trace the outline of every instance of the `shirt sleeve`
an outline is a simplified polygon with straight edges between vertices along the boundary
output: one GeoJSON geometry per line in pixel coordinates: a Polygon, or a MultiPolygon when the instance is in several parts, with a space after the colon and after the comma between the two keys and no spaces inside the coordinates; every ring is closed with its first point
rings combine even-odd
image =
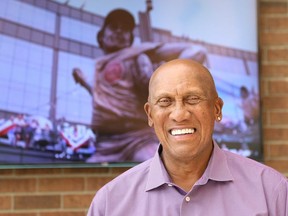
{"type": "Polygon", "coordinates": [[[87,216],[105,216],[106,202],[107,193],[105,188],[100,188],[102,189],[98,190],[91,203],[88,211],[87,216]]]}

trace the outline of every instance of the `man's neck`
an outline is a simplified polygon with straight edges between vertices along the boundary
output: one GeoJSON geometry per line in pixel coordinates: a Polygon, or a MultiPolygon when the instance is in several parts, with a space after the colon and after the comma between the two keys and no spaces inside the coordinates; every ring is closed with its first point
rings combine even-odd
{"type": "Polygon", "coordinates": [[[207,151],[207,153],[200,158],[198,157],[188,160],[184,161],[183,158],[179,159],[180,160],[168,158],[170,157],[168,155],[167,157],[163,151],[161,157],[167,172],[168,172],[173,183],[174,183],[183,189],[183,190],[187,192],[191,190],[194,184],[201,178],[207,167],[213,150],[213,148],[212,147],[212,151],[207,151]]]}

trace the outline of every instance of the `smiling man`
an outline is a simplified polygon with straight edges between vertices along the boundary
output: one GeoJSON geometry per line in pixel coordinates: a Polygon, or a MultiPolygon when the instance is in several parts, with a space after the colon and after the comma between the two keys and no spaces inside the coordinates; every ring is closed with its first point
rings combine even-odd
{"type": "Polygon", "coordinates": [[[218,97],[214,83],[210,73],[199,64],[199,65],[186,60],[179,60],[165,65],[157,70],[153,75],[150,82],[149,96],[148,101],[145,106],[145,110],[148,115],[149,121],[149,125],[154,127],[156,134],[160,141],[163,147],[163,151],[161,157],[166,168],[171,176],[173,182],[178,184],[188,191],[202,175],[208,163],[213,148],[212,141],[212,137],[215,119],[220,121],[222,116],[221,111],[224,102],[218,97]]]}
{"type": "Polygon", "coordinates": [[[144,107],[148,117],[148,126],[153,127],[160,142],[158,150],[153,158],[127,171],[100,189],[94,198],[89,209],[88,216],[136,216],[179,216],[186,216],[190,215],[199,216],[223,216],[227,215],[240,216],[254,216],[258,215],[281,216],[288,216],[288,185],[287,180],[282,174],[271,168],[250,159],[220,149],[212,138],[215,121],[221,121],[223,101],[218,96],[213,79],[209,71],[200,64],[191,60],[177,59],[162,65],[155,71],[150,80],[148,101],[144,107]]]}

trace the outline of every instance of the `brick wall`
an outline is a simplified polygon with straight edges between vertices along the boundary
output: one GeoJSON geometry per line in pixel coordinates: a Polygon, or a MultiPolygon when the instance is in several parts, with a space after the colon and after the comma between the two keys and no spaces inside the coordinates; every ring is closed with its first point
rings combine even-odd
{"type": "Polygon", "coordinates": [[[261,93],[263,128],[262,132],[263,136],[265,163],[275,168],[288,176],[288,0],[259,0],[259,26],[260,48],[260,59],[261,63],[260,70],[261,93]]]}
{"type": "Polygon", "coordinates": [[[128,169],[126,168],[59,168],[57,169],[24,169],[0,170],[0,216],[50,216],[84,216],[94,195],[96,190],[119,174],[128,169]]]}
{"type": "MultiPolygon", "coordinates": [[[[24,169],[0,170],[0,216],[53,216],[84,216],[96,190],[104,184],[128,168],[56,168],[54,169],[24,169]]],[[[263,121],[263,141],[264,147],[265,163],[275,168],[288,176],[288,0],[259,0],[259,25],[260,47],[260,55],[261,65],[260,69],[262,113],[263,121]]]]}

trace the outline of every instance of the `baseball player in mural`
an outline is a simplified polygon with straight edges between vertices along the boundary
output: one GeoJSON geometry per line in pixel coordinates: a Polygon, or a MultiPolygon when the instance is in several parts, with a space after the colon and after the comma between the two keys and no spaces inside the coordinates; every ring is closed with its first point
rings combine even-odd
{"type": "Polygon", "coordinates": [[[201,46],[184,43],[143,43],[138,46],[132,46],[134,37],[133,32],[135,25],[134,17],[127,11],[122,9],[117,9],[110,12],[106,17],[102,27],[96,36],[100,47],[106,54],[96,59],[96,65],[93,84],[89,84],[80,68],[74,68],[73,75],[75,81],[88,90],[93,99],[93,115],[91,125],[92,130],[97,134],[96,147],[96,152],[86,162],[118,162],[129,161],[138,162],[143,161],[153,156],[158,146],[158,140],[149,126],[148,128],[147,117],[143,108],[148,96],[148,81],[156,66],[166,61],[176,58],[188,58],[196,60],[204,64],[206,60],[206,50],[201,46]]]}
{"type": "Polygon", "coordinates": [[[253,89],[252,89],[251,93],[246,86],[241,86],[240,91],[241,102],[240,107],[243,111],[243,114],[244,122],[247,127],[248,128],[256,124],[259,120],[259,95],[255,93],[253,89]]]}

